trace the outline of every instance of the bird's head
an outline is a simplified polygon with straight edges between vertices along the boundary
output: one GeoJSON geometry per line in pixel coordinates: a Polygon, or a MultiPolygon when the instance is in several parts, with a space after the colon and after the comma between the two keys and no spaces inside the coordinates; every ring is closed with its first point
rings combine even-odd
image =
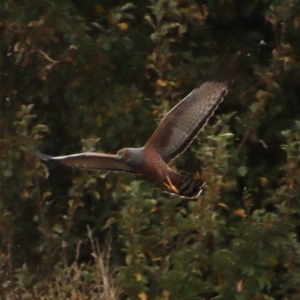
{"type": "Polygon", "coordinates": [[[126,162],[129,160],[130,160],[131,156],[131,153],[129,149],[127,148],[126,148],[119,150],[117,153],[116,159],[117,158],[119,160],[126,162]]]}
{"type": "Polygon", "coordinates": [[[118,151],[116,156],[117,160],[119,160],[126,163],[130,165],[137,165],[141,164],[144,158],[143,148],[125,148],[118,151]]]}

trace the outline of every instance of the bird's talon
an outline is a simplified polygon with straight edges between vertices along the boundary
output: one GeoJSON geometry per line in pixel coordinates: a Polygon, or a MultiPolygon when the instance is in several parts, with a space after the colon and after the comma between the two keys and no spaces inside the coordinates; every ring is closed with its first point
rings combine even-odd
{"type": "Polygon", "coordinates": [[[166,177],[167,183],[164,183],[164,184],[168,189],[170,192],[175,192],[173,193],[179,194],[179,192],[177,188],[173,185],[169,177],[167,175],[166,177]]]}

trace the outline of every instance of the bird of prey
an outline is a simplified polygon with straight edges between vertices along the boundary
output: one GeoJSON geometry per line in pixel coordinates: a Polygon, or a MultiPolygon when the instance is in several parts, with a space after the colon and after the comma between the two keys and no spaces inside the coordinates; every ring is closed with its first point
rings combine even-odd
{"type": "Polygon", "coordinates": [[[212,115],[227,92],[227,88],[232,83],[236,73],[236,67],[229,64],[220,68],[205,80],[200,86],[196,88],[167,113],[150,138],[142,148],[125,148],[118,151],[117,154],[107,154],[88,152],[69,155],[52,157],[33,150],[29,151],[35,156],[45,161],[56,161],[64,165],[76,168],[93,169],[107,171],[122,171],[140,175],[149,180],[159,183],[167,192],[186,198],[197,198],[201,192],[204,182],[198,179],[186,177],[175,172],[169,167],[170,162],[172,161],[187,148],[207,122],[212,115]]]}

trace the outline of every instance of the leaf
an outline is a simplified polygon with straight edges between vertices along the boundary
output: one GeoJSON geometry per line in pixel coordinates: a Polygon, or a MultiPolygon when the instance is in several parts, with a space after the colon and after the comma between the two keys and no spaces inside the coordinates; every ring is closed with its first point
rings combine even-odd
{"type": "Polygon", "coordinates": [[[234,210],[234,214],[243,218],[244,218],[248,215],[246,214],[244,209],[236,209],[238,210],[234,210]]]}
{"type": "Polygon", "coordinates": [[[13,176],[12,170],[11,169],[7,169],[3,172],[3,176],[7,178],[9,178],[13,176]]]}
{"type": "Polygon", "coordinates": [[[159,78],[158,80],[157,78],[156,84],[162,87],[167,86],[167,82],[164,80],[159,78]]]}
{"type": "Polygon", "coordinates": [[[124,11],[131,8],[135,7],[133,3],[129,2],[127,3],[121,7],[121,11],[124,11]]]}
{"type": "Polygon", "coordinates": [[[183,24],[185,25],[180,24],[178,28],[179,37],[180,36],[182,36],[187,30],[187,25],[183,24]]]}
{"type": "Polygon", "coordinates": [[[259,177],[260,185],[265,188],[266,187],[268,186],[269,180],[265,177],[259,177]]]}
{"type": "Polygon", "coordinates": [[[99,200],[101,197],[99,192],[95,190],[93,190],[92,193],[97,200],[99,200]]]}
{"type": "Polygon", "coordinates": [[[139,298],[142,300],[147,300],[148,298],[148,297],[145,293],[142,293],[138,294],[139,298]]]}
{"type": "Polygon", "coordinates": [[[63,233],[63,229],[61,224],[55,224],[52,228],[53,231],[57,233],[62,234],[63,233]]]}
{"type": "Polygon", "coordinates": [[[102,31],[104,31],[103,25],[102,27],[100,24],[99,24],[95,22],[93,22],[92,25],[102,31]]]}
{"type": "Polygon", "coordinates": [[[150,36],[150,39],[155,43],[157,43],[159,40],[160,35],[156,32],[154,34],[153,32],[150,36]]]}
{"type": "Polygon", "coordinates": [[[105,224],[103,228],[104,229],[105,229],[116,223],[116,219],[113,217],[112,217],[108,219],[105,224]]]}
{"type": "Polygon", "coordinates": [[[39,124],[35,126],[32,131],[34,133],[43,132],[47,133],[51,131],[49,129],[46,125],[42,124],[39,124]]]}
{"type": "Polygon", "coordinates": [[[133,258],[132,253],[131,255],[130,253],[126,255],[125,260],[127,265],[131,265],[131,264],[133,260],[133,258]]]}
{"type": "Polygon", "coordinates": [[[19,52],[22,48],[20,42],[18,42],[14,45],[13,49],[13,52],[19,52]]]}
{"type": "Polygon", "coordinates": [[[136,281],[141,281],[142,279],[142,275],[139,273],[137,273],[134,275],[136,279],[136,281]]]}
{"type": "Polygon", "coordinates": [[[27,27],[38,27],[44,25],[45,23],[43,19],[41,19],[37,21],[32,21],[27,24],[27,27]]]}
{"type": "Polygon", "coordinates": [[[157,211],[158,209],[158,207],[157,206],[153,206],[152,208],[151,206],[150,212],[153,213],[157,211]]]}
{"type": "Polygon", "coordinates": [[[243,291],[243,280],[241,280],[243,279],[239,280],[236,286],[236,291],[239,293],[243,291]]]}
{"type": "Polygon", "coordinates": [[[165,33],[169,32],[170,30],[179,26],[179,23],[164,23],[161,27],[161,31],[165,33]]]}
{"type": "Polygon", "coordinates": [[[144,18],[154,29],[155,27],[154,22],[153,21],[149,15],[145,15],[144,18]]]}
{"type": "Polygon", "coordinates": [[[171,294],[171,292],[167,290],[163,291],[163,296],[165,300],[168,300],[171,294]]]}
{"type": "Polygon", "coordinates": [[[119,23],[117,25],[121,30],[126,31],[129,27],[127,23],[123,22],[119,23]]]}
{"type": "Polygon", "coordinates": [[[247,168],[245,166],[242,166],[238,167],[237,171],[241,177],[244,177],[247,173],[247,168]]]}
{"type": "Polygon", "coordinates": [[[266,281],[265,283],[265,277],[261,276],[260,277],[256,277],[256,279],[259,285],[260,289],[263,289],[265,285],[266,281]]]}
{"type": "Polygon", "coordinates": [[[268,149],[268,145],[262,140],[259,140],[259,141],[264,148],[267,149],[268,149]]]}
{"type": "Polygon", "coordinates": [[[228,210],[229,209],[227,205],[223,203],[218,203],[218,207],[219,206],[223,208],[228,210]]]}
{"type": "Polygon", "coordinates": [[[226,138],[230,138],[234,136],[232,133],[228,132],[227,133],[221,134],[221,136],[226,138]]]}
{"type": "Polygon", "coordinates": [[[260,91],[257,91],[256,96],[258,100],[263,100],[267,98],[268,94],[268,92],[262,90],[258,90],[260,91]]]}
{"type": "Polygon", "coordinates": [[[52,195],[52,192],[48,191],[47,191],[45,192],[44,192],[42,197],[43,199],[44,200],[45,200],[52,195]]]}
{"type": "Polygon", "coordinates": [[[34,104],[30,104],[26,106],[22,105],[21,106],[21,110],[26,114],[24,115],[28,115],[31,111],[34,106],[34,104]]]}
{"type": "Polygon", "coordinates": [[[246,270],[246,274],[249,276],[253,276],[255,273],[255,269],[252,267],[251,267],[246,270]]]}

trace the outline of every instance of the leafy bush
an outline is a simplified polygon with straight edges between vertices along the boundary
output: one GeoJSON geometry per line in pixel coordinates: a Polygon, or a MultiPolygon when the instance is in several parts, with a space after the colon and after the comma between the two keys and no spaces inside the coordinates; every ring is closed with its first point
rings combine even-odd
{"type": "Polygon", "coordinates": [[[7,1],[0,5],[1,153],[0,234],[1,294],[10,299],[296,299],[300,296],[299,216],[300,115],[299,88],[300,76],[299,3],[295,1],[234,1],[152,0],[144,3],[119,1],[42,1],[27,0],[20,3],[7,1]],[[186,200],[164,194],[152,184],[126,174],[71,170],[52,164],[44,164],[27,153],[26,149],[35,148],[52,156],[87,151],[114,153],[124,146],[142,146],[150,136],[164,114],[196,86],[197,82],[211,72],[212,67],[240,51],[250,57],[216,114],[191,146],[176,162],[177,169],[192,173],[206,181],[204,192],[197,200],[186,200]]]}

